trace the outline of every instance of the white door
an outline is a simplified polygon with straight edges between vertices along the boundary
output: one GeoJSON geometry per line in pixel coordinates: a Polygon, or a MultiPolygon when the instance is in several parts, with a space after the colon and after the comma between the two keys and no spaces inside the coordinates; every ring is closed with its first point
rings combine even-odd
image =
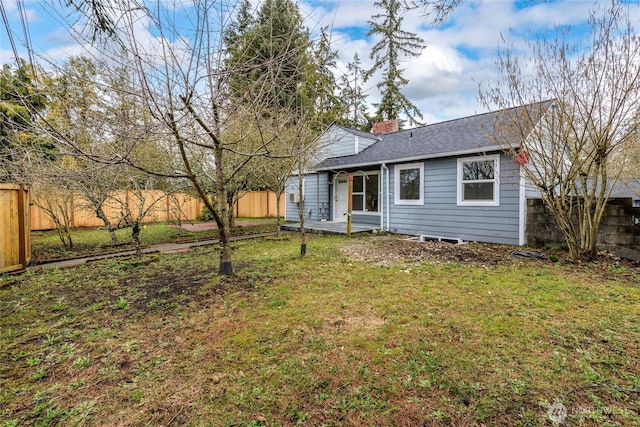
{"type": "Polygon", "coordinates": [[[347,222],[347,215],[346,215],[348,207],[348,180],[347,176],[341,175],[335,179],[334,184],[334,213],[333,220],[336,222],[347,222]]]}

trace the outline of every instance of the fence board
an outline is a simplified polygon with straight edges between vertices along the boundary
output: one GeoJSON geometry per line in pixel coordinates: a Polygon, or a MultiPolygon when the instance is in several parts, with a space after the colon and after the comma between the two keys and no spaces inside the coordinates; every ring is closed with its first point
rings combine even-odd
{"type": "MultiPolygon", "coordinates": [[[[127,203],[134,216],[138,213],[141,197],[145,199],[143,208],[148,208],[153,204],[143,221],[144,223],[171,221],[192,221],[197,219],[204,207],[202,201],[187,194],[179,193],[168,195],[162,192],[148,189],[140,198],[133,192],[120,191],[115,194],[114,200],[110,199],[103,207],[105,214],[114,225],[123,218],[126,211],[123,204],[127,203]]],[[[267,191],[256,191],[246,193],[236,204],[234,211],[236,216],[253,218],[270,217],[276,217],[276,200],[275,193],[267,191]]],[[[96,215],[89,201],[78,195],[74,195],[71,199],[69,208],[71,212],[71,227],[101,227],[105,224],[96,215]]],[[[55,224],[51,219],[41,208],[33,204],[30,208],[30,218],[31,230],[47,230],[55,228],[55,224]]],[[[284,214],[284,197],[281,197],[281,214],[284,214]]]]}
{"type": "MultiPolygon", "coordinates": [[[[260,218],[263,217],[276,217],[276,193],[269,191],[253,191],[245,194],[237,201],[235,208],[235,213],[236,217],[260,218]]],[[[280,204],[281,207],[280,212],[283,216],[285,203],[284,197],[281,197],[280,204]]]]}
{"type": "Polygon", "coordinates": [[[29,207],[29,194],[27,189],[20,185],[10,184],[0,184],[0,272],[19,271],[25,269],[31,259],[31,254],[29,220],[28,205],[29,207]]]}

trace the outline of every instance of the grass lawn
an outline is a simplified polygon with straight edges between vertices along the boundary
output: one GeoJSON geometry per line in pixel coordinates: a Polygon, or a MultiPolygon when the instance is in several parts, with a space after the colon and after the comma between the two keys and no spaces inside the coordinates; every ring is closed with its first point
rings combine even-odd
{"type": "Polygon", "coordinates": [[[495,265],[473,265],[461,262],[408,262],[400,257],[384,263],[351,259],[343,249],[355,242],[365,247],[378,245],[380,237],[309,237],[307,257],[298,258],[299,242],[295,234],[235,243],[235,277],[217,277],[218,253],[212,246],[187,253],[148,256],[141,259],[113,259],[64,270],[52,270],[0,277],[0,426],[37,425],[176,425],[210,426],[349,425],[553,426],[547,412],[550,405],[560,400],[568,410],[568,425],[639,425],[640,414],[640,270],[617,264],[575,265],[538,260],[510,261],[495,265]]]}
{"type": "MultiPolygon", "coordinates": [[[[131,236],[131,228],[124,228],[116,231],[119,244],[114,246],[107,231],[103,229],[76,229],[71,232],[73,244],[73,248],[68,250],[63,247],[56,231],[37,231],[32,233],[32,248],[34,263],[38,264],[43,262],[92,255],[122,251],[134,248],[131,236]]],[[[193,242],[218,238],[218,229],[210,229],[199,231],[191,231],[178,228],[173,224],[161,223],[143,225],[141,234],[142,244],[146,246],[165,243],[193,242]]],[[[236,218],[237,226],[232,229],[232,235],[241,235],[276,231],[276,218],[236,218]],[[243,223],[252,225],[243,226],[243,223]]]]}

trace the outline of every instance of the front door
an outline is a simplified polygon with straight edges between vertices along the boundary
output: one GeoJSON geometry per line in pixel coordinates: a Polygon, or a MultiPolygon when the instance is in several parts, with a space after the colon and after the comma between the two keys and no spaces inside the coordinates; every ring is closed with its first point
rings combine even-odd
{"type": "Polygon", "coordinates": [[[336,177],[334,183],[334,214],[333,218],[335,222],[347,222],[348,196],[348,177],[345,175],[341,175],[336,177]]]}

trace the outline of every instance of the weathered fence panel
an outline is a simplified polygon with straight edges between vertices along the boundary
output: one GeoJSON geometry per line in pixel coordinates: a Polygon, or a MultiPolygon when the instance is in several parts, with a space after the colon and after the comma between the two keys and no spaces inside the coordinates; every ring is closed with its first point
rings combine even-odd
{"type": "Polygon", "coordinates": [[[0,184],[0,273],[24,270],[31,260],[30,228],[29,211],[29,193],[28,189],[21,185],[9,184],[0,184]]]}

